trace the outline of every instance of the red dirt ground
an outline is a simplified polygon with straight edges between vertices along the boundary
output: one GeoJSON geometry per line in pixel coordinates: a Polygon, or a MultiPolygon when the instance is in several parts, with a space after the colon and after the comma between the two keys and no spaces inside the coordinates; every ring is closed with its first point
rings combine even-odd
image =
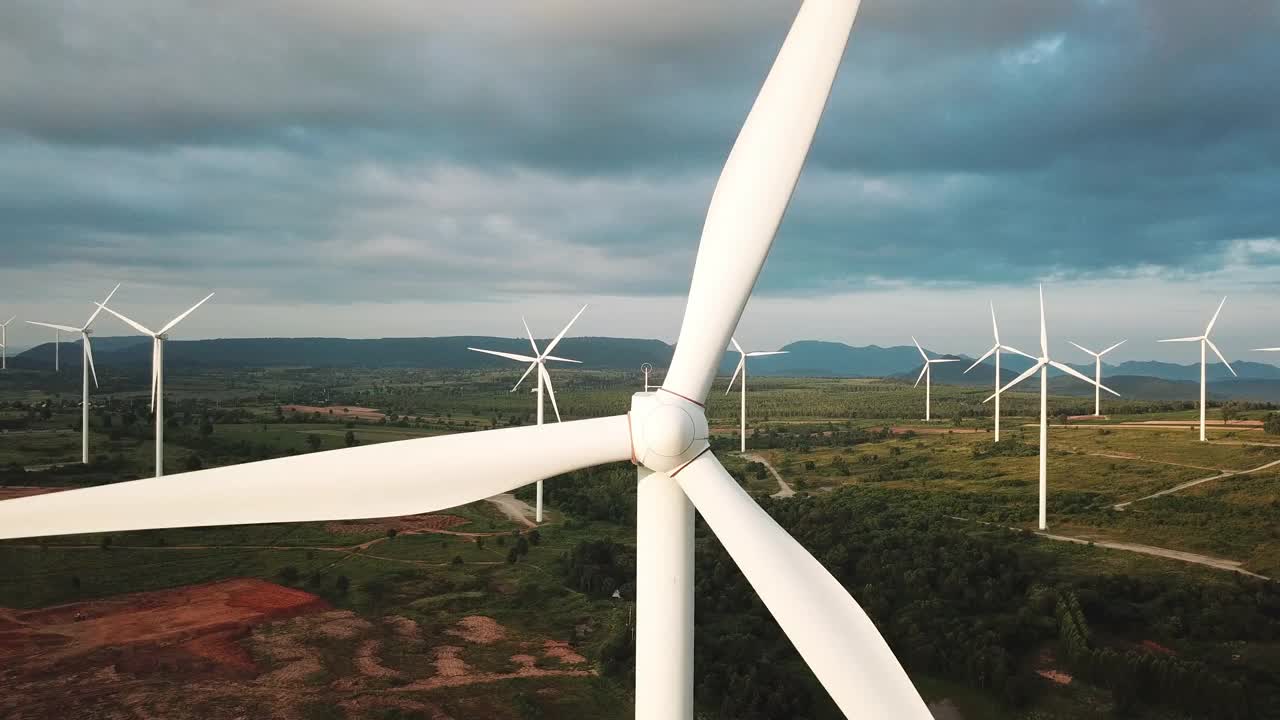
{"type": "Polygon", "coordinates": [[[45,487],[23,486],[12,486],[8,487],[0,487],[0,501],[49,493],[72,489],[74,487],[45,487]]]}
{"type": "Polygon", "coordinates": [[[255,579],[233,579],[214,583],[119,596],[113,598],[26,611],[0,609],[0,665],[24,666],[30,670],[87,656],[108,648],[137,659],[173,656],[174,661],[202,659],[235,672],[254,672],[254,662],[235,641],[247,634],[253,626],[266,621],[327,609],[330,605],[316,595],[255,579]]]}
{"type": "Polygon", "coordinates": [[[370,532],[383,532],[393,528],[399,533],[429,532],[449,529],[469,522],[465,518],[444,514],[427,514],[365,521],[343,521],[326,523],[325,530],[335,534],[364,534],[370,532]]]}
{"type": "Polygon", "coordinates": [[[375,409],[355,406],[335,406],[325,407],[298,405],[286,405],[281,408],[286,413],[296,412],[308,414],[317,413],[324,415],[332,414],[336,416],[350,417],[367,420],[381,420],[386,418],[385,414],[375,409]]]}

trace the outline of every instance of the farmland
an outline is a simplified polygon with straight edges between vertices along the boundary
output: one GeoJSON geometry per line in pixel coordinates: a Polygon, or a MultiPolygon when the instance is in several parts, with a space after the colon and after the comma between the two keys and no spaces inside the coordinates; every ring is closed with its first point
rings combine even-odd
{"type": "MultiPolygon", "coordinates": [[[[1035,397],[1014,393],[1004,403],[1003,443],[993,444],[985,389],[943,386],[934,389],[934,423],[922,424],[922,393],[894,381],[757,378],[751,386],[748,449],[771,463],[798,495],[771,501],[778,483],[759,463],[737,456],[737,397],[713,392],[708,412],[718,453],[743,485],[850,589],[878,623],[928,700],[975,718],[1186,717],[1210,697],[1222,717],[1269,717],[1280,709],[1280,595],[1275,583],[1198,564],[1102,547],[1101,543],[1138,544],[1232,561],[1255,575],[1280,576],[1280,464],[1280,440],[1255,423],[1211,427],[1209,444],[1173,422],[1192,420],[1195,412],[1181,403],[1117,402],[1108,418],[1088,419],[1092,398],[1050,398],[1049,527],[1081,545],[1036,537],[1035,397]],[[1168,678],[1195,678],[1203,698],[1184,698],[1147,676],[1145,642],[1160,647],[1168,678]],[[1064,617],[1091,627],[1085,646],[1066,634],[1064,617]],[[1098,663],[1131,680],[1124,688],[1108,684],[1098,663]]],[[[0,678],[10,688],[6,716],[84,715],[91,709],[164,717],[435,718],[629,717],[634,577],[634,471],[626,464],[573,473],[547,482],[548,522],[535,530],[484,501],[436,515],[383,520],[169,530],[0,542],[0,652],[10,653],[0,678]],[[297,598],[297,611],[252,613],[167,634],[124,623],[122,611],[156,623],[176,592],[206,592],[187,602],[233,605],[219,588],[252,580],[258,596],[297,598]],[[33,612],[57,607],[97,619],[36,628],[33,612]],[[140,664],[138,647],[164,660],[140,664]],[[50,634],[66,654],[44,650],[50,634]]],[[[534,422],[532,397],[510,391],[511,373],[480,371],[274,369],[180,373],[168,380],[166,463],[171,471],[534,422]]],[[[152,448],[144,378],[107,375],[91,413],[92,463],[79,466],[78,406],[43,374],[11,372],[0,385],[0,481],[11,495],[149,476],[152,448]]],[[[698,705],[707,718],[835,717],[834,710],[715,539],[700,529],[698,548],[698,705]],[[745,677],[771,694],[737,692],[745,677]]],[[[557,375],[557,395],[565,420],[626,412],[636,379],[622,373],[585,371],[557,375]]],[[[1266,407],[1237,411],[1240,420],[1261,420],[1266,407]]]]}

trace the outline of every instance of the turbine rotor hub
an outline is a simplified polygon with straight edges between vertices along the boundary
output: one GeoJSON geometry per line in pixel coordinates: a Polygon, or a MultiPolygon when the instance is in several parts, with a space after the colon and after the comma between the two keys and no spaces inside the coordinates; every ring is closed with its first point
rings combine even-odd
{"type": "Polygon", "coordinates": [[[704,408],[696,403],[672,393],[659,390],[654,392],[634,394],[630,416],[633,462],[657,472],[670,472],[681,467],[702,453],[708,446],[709,430],[704,408]]]}

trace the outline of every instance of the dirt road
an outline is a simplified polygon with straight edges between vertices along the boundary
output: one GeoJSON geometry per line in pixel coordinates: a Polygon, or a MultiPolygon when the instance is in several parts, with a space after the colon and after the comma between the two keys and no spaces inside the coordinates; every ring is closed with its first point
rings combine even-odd
{"type": "Polygon", "coordinates": [[[768,471],[772,474],[780,488],[778,492],[774,493],[771,497],[776,498],[789,498],[795,495],[795,491],[784,480],[778,472],[764,456],[754,453],[745,453],[740,456],[750,461],[758,462],[765,466],[768,471]]]}
{"type": "Polygon", "coordinates": [[[1239,471],[1226,471],[1207,477],[1184,482],[1175,486],[1132,501],[1128,501],[1114,505],[1113,509],[1122,511],[1134,503],[1178,492],[1185,489],[1209,482],[1239,475],[1246,475],[1280,465],[1279,459],[1249,470],[1239,471]]]}
{"type": "Polygon", "coordinates": [[[511,493],[505,493],[485,499],[504,513],[507,517],[528,527],[536,527],[536,524],[532,518],[536,517],[536,510],[526,502],[517,498],[511,493]]]}
{"type": "Polygon", "coordinates": [[[1244,570],[1241,562],[1181,551],[1140,544],[1102,540],[1093,540],[1053,534],[1046,532],[1035,532],[1039,536],[1051,540],[1081,544],[1138,553],[1182,561],[1235,572],[1261,579],[1270,580],[1269,577],[1244,570]]]}

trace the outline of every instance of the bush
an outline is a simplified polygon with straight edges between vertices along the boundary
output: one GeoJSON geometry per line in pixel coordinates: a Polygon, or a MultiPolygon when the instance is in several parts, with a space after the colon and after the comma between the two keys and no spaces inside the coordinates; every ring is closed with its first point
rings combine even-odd
{"type": "Polygon", "coordinates": [[[1268,413],[1264,419],[1264,432],[1267,434],[1276,435],[1280,435],[1280,413],[1271,412],[1273,413],[1268,413]]]}

